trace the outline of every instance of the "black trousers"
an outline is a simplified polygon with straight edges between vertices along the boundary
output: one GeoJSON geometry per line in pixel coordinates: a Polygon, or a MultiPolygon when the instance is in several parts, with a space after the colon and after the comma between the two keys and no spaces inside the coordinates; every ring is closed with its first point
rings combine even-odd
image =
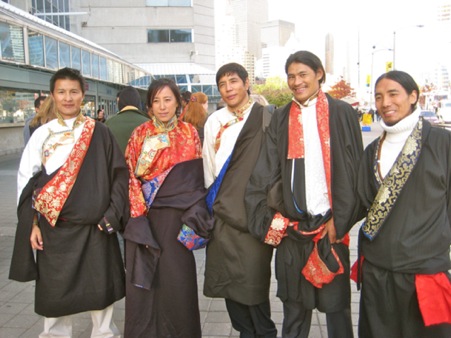
{"type": "Polygon", "coordinates": [[[277,330],[274,323],[271,319],[271,313],[269,300],[261,304],[250,306],[239,303],[229,299],[225,299],[226,306],[234,329],[240,332],[240,338],[277,338],[277,330]]]}
{"type": "MultiPolygon", "coordinates": [[[[300,302],[286,301],[283,302],[284,316],[282,335],[283,338],[308,338],[311,326],[312,310],[305,309],[300,302]]],[[[332,313],[326,313],[326,317],[328,338],[353,338],[353,333],[351,315],[350,309],[346,309],[344,310],[332,313]]]]}

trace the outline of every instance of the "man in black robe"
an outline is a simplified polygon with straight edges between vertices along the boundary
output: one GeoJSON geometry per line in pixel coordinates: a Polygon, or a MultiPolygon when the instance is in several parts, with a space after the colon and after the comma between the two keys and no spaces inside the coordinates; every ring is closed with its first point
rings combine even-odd
{"type": "Polygon", "coordinates": [[[420,90],[411,75],[401,71],[391,71],[380,76],[375,85],[375,99],[377,110],[382,118],[381,125],[384,130],[383,134],[367,147],[359,172],[358,193],[368,213],[360,232],[360,243],[361,264],[359,278],[362,284],[360,306],[359,337],[451,337],[451,285],[448,271],[451,267],[450,256],[451,232],[451,132],[434,127],[420,117],[420,110],[417,106],[420,90]]]}
{"type": "Polygon", "coordinates": [[[84,79],[76,69],[64,68],[55,73],[50,82],[51,92],[58,111],[58,118],[42,126],[34,132],[23,153],[18,174],[18,224],[9,278],[22,282],[36,280],[35,299],[35,312],[45,317],[44,330],[39,337],[72,336],[72,314],[89,311],[93,320],[92,336],[120,337],[120,333],[112,319],[114,302],[125,296],[125,275],[116,232],[122,230],[128,219],[128,171],[124,157],[112,134],[106,126],[82,115],[80,109],[85,89],[84,79]],[[32,251],[36,249],[36,261],[32,251]]]}
{"type": "Polygon", "coordinates": [[[283,337],[308,337],[311,323],[312,310],[316,308],[322,312],[326,312],[328,337],[353,337],[350,309],[349,253],[349,230],[359,218],[356,192],[358,163],[363,152],[362,138],[357,115],[349,104],[332,98],[321,91],[321,85],[325,80],[325,71],[318,57],[307,51],[299,51],[289,56],[285,68],[289,85],[294,97],[292,102],[275,111],[265,137],[265,142],[247,188],[246,197],[250,232],[262,241],[277,247],[276,260],[276,275],[278,282],[277,296],[282,300],[284,308],[283,337]]]}
{"type": "Polygon", "coordinates": [[[221,67],[217,72],[216,79],[220,93],[227,106],[213,113],[207,120],[204,131],[203,155],[205,183],[209,190],[207,202],[214,216],[214,226],[212,238],[207,246],[205,271],[204,294],[208,297],[219,297],[225,299],[227,309],[234,329],[240,332],[240,337],[259,337],[272,338],[276,337],[277,331],[270,312],[269,292],[271,271],[270,266],[273,248],[255,239],[248,231],[247,212],[244,202],[245,188],[253,169],[261,147],[264,132],[270,119],[269,112],[261,105],[251,100],[249,96],[249,81],[248,74],[244,67],[235,63],[230,63],[221,67]]]}

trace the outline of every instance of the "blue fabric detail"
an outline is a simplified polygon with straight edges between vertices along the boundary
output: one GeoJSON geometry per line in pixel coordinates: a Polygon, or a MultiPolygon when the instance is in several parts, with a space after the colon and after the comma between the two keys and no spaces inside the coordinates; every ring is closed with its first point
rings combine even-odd
{"type": "Polygon", "coordinates": [[[228,158],[221,169],[221,170],[218,176],[209,188],[206,198],[206,202],[208,211],[209,211],[210,215],[213,215],[213,204],[219,191],[221,185],[223,180],[226,173],[232,157],[233,152],[228,158]]]}
{"type": "Polygon", "coordinates": [[[184,245],[187,249],[191,251],[203,248],[205,247],[209,240],[202,237],[196,234],[194,230],[187,226],[188,225],[183,224],[181,229],[178,235],[177,240],[184,245]]]}

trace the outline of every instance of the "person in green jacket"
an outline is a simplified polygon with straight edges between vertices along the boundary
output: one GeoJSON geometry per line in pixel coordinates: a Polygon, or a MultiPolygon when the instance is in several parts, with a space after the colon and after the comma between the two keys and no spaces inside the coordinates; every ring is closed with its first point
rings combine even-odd
{"type": "Polygon", "coordinates": [[[107,119],[105,123],[111,130],[121,149],[124,154],[129,139],[134,129],[138,126],[150,119],[149,115],[141,111],[141,98],[137,89],[128,85],[119,93],[118,102],[119,112],[113,116],[107,119]]]}

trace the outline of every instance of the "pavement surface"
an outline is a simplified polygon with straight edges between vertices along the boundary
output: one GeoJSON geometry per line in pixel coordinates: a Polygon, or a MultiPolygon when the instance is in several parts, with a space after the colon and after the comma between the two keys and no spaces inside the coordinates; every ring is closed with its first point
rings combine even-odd
{"type": "MultiPolygon", "coordinates": [[[[14,241],[15,230],[17,222],[16,209],[16,180],[20,154],[0,156],[0,314],[0,338],[36,338],[43,329],[43,318],[34,313],[34,282],[22,283],[13,281],[8,279],[10,262],[14,241]]],[[[239,333],[233,329],[223,299],[213,299],[203,296],[202,289],[204,278],[205,250],[197,250],[195,254],[197,265],[197,271],[199,291],[199,303],[203,337],[208,338],[239,337],[239,333]]],[[[274,277],[274,264],[272,264],[273,274],[271,282],[270,297],[272,312],[272,317],[276,324],[280,337],[283,318],[283,310],[281,301],[276,297],[276,281],[274,277]]],[[[85,338],[90,337],[91,329],[91,319],[88,313],[74,315],[73,337],[85,338]]],[[[309,338],[327,338],[327,332],[325,315],[315,310],[313,316],[309,338]]],[[[354,283],[351,283],[351,305],[354,334],[357,338],[357,326],[360,295],[354,283]]],[[[115,304],[114,319],[122,333],[124,325],[125,303],[121,300],[115,304]]],[[[379,124],[373,123],[371,130],[362,132],[365,146],[381,133],[379,124]]],[[[351,263],[355,261],[357,256],[357,225],[352,229],[350,248],[351,263]]]]}

